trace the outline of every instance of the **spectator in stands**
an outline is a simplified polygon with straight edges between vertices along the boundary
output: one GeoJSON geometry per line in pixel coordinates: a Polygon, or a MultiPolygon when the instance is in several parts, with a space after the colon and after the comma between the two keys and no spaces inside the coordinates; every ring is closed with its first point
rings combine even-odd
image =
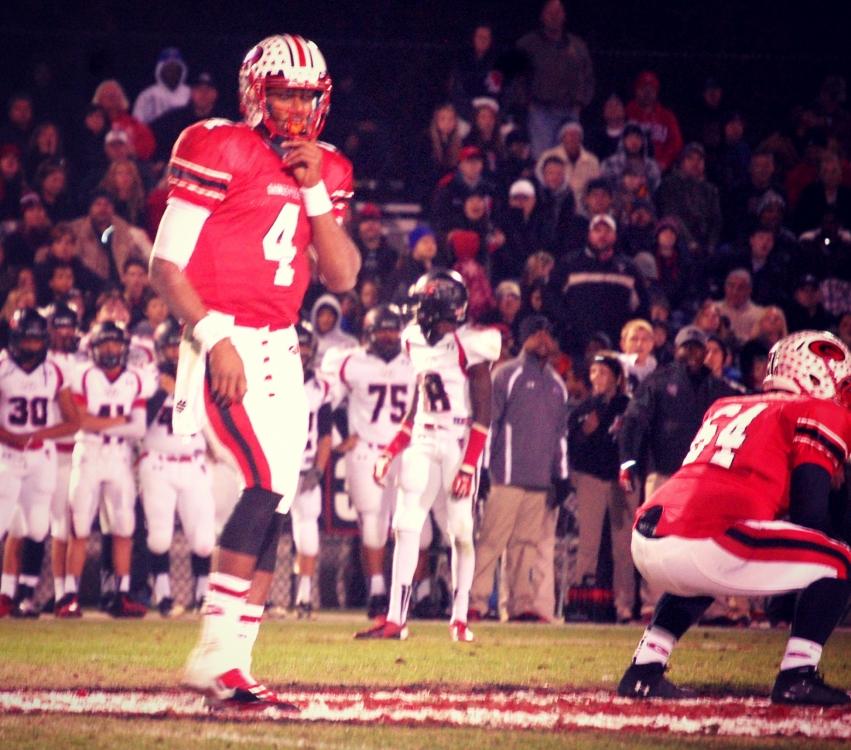
{"type": "Polygon", "coordinates": [[[621,142],[624,129],[626,125],[625,107],[622,98],[616,93],[611,93],[604,103],[602,110],[602,121],[598,127],[593,128],[588,140],[591,150],[603,161],[616,153],[621,142]]]}
{"type": "Polygon", "coordinates": [[[98,160],[88,172],[82,176],[79,185],[79,189],[82,195],[89,195],[93,190],[98,189],[111,165],[116,162],[123,162],[134,158],[129,134],[122,129],[114,128],[106,132],[102,145],[102,158],[98,160]]]}
{"type": "Polygon", "coordinates": [[[132,225],[144,228],[146,224],[145,208],[146,204],[145,188],[137,166],[131,159],[117,159],[112,161],[99,185],[99,189],[108,192],[112,198],[116,214],[132,225]]]}
{"type": "MultiPolygon", "coordinates": [[[[633,165],[628,165],[620,180],[614,187],[612,212],[621,227],[629,227],[633,205],[640,201],[643,206],[650,201],[650,192],[647,184],[646,175],[643,170],[633,165]]],[[[648,215],[648,224],[653,215],[651,210],[648,215]]]]}
{"type": "Polygon", "coordinates": [[[501,91],[503,76],[496,66],[496,55],[493,43],[493,29],[489,22],[480,22],[474,27],[470,39],[470,43],[464,49],[450,72],[448,87],[451,102],[460,115],[471,122],[474,118],[472,101],[479,97],[498,97],[501,91]]]}
{"type": "Polygon", "coordinates": [[[718,147],[712,150],[707,149],[707,174],[709,179],[717,185],[722,197],[722,207],[727,204],[723,203],[728,196],[738,191],[748,182],[749,176],[748,172],[751,158],[751,150],[745,137],[745,120],[741,113],[733,111],[725,114],[722,120],[722,140],[718,147]]]}
{"type": "Polygon", "coordinates": [[[76,287],[73,268],[70,263],[64,263],[60,262],[52,265],[51,273],[46,283],[48,293],[45,299],[48,305],[65,299],[70,291],[76,287]]]}
{"type": "Polygon", "coordinates": [[[24,158],[24,172],[26,180],[31,186],[35,186],[35,175],[40,165],[47,160],[59,161],[65,156],[60,131],[57,125],[52,122],[42,122],[36,126],[32,133],[24,158]]]}
{"type": "Polygon", "coordinates": [[[66,162],[62,160],[47,159],[41,163],[36,171],[33,182],[33,187],[40,199],[51,222],[54,223],[71,219],[76,213],[76,208],[69,194],[66,162]]]}
{"type": "MultiPolygon", "coordinates": [[[[463,201],[462,214],[447,227],[446,237],[454,230],[469,230],[477,233],[480,238],[479,252],[477,259],[490,275],[491,261],[493,253],[504,247],[506,240],[504,233],[492,220],[489,209],[490,195],[478,189],[474,189],[463,201]]],[[[450,263],[454,260],[448,246],[444,245],[450,263]]]]}
{"type": "Polygon", "coordinates": [[[451,255],[455,260],[453,270],[458,271],[464,279],[468,294],[468,318],[473,322],[477,322],[493,310],[495,302],[490,281],[484,266],[477,260],[480,254],[481,236],[476,232],[471,230],[457,229],[449,232],[447,239],[447,245],[451,255]]]}
{"type": "Polygon", "coordinates": [[[634,90],[635,96],[626,106],[627,119],[636,122],[646,131],[652,145],[654,158],[663,172],[673,165],[683,146],[683,141],[677,117],[671,110],[661,105],[659,101],[660,82],[658,76],[653,71],[642,71],[636,79],[634,90]]]}
{"type": "Polygon", "coordinates": [[[7,143],[0,146],[0,221],[4,224],[10,223],[13,228],[20,216],[20,203],[26,184],[24,179],[20,156],[20,151],[17,145],[11,143],[7,143]]]}
{"type": "Polygon", "coordinates": [[[690,250],[697,255],[710,254],[714,251],[721,237],[722,221],[719,192],[716,186],[705,179],[705,150],[701,144],[693,142],[683,148],[677,167],[663,179],[656,196],[657,209],[662,216],[673,215],[680,219],[689,235],[688,240],[690,250]]]}
{"type": "Polygon", "coordinates": [[[739,360],[743,385],[747,393],[758,393],[763,391],[762,384],[766,374],[769,349],[759,339],[752,339],[743,345],[739,354],[739,360]]]}
{"type": "Polygon", "coordinates": [[[653,290],[662,292],[672,308],[679,310],[684,309],[695,303],[705,291],[705,287],[700,278],[699,264],[693,260],[682,237],[683,233],[679,220],[675,217],[665,217],[656,224],[652,252],[658,271],[658,277],[651,286],[653,290]]]}
{"type": "Polygon", "coordinates": [[[408,291],[420,276],[431,269],[435,261],[438,251],[437,239],[433,230],[428,225],[419,224],[408,234],[408,253],[402,255],[393,273],[389,276],[387,284],[382,290],[382,299],[398,304],[405,304],[409,298],[408,291]]]}
{"type": "Polygon", "coordinates": [[[542,247],[559,257],[564,251],[564,244],[570,230],[570,224],[575,213],[575,202],[567,178],[565,161],[559,156],[553,155],[544,160],[541,170],[541,179],[537,202],[537,207],[540,218],[540,240],[542,247]]]}
{"type": "Polygon", "coordinates": [[[219,105],[219,89],[211,73],[202,71],[192,77],[189,89],[189,101],[183,106],[167,110],[150,123],[156,142],[156,161],[167,162],[176,139],[186,127],[200,120],[225,116],[219,105]]]}
{"type": "Polygon", "coordinates": [[[751,298],[756,305],[785,304],[788,300],[791,289],[792,258],[783,255],[775,246],[775,235],[771,230],[757,223],[748,234],[746,247],[731,257],[725,266],[729,269],[744,268],[750,272],[751,280],[751,298]]]}
{"type": "Polygon", "coordinates": [[[20,199],[20,210],[21,220],[16,231],[6,237],[4,242],[7,261],[12,266],[19,267],[32,267],[37,249],[49,241],[51,222],[38,195],[33,192],[27,192],[20,199]]]}
{"type": "Polygon", "coordinates": [[[796,281],[792,297],[786,308],[786,315],[789,331],[794,332],[802,330],[831,330],[836,323],[836,319],[826,311],[822,303],[822,295],[817,277],[811,274],[804,274],[796,281]]]}
{"type": "Polygon", "coordinates": [[[800,136],[799,150],[802,157],[788,170],[785,176],[785,192],[791,208],[794,212],[803,189],[818,179],[822,160],[828,146],[826,133],[824,128],[814,125],[812,119],[806,111],[797,111],[799,127],[797,132],[800,136]]]}
{"type": "Polygon", "coordinates": [[[481,318],[480,323],[488,325],[504,325],[508,327],[514,340],[520,341],[519,325],[521,321],[520,314],[522,303],[522,291],[518,282],[514,280],[504,280],[497,285],[494,291],[494,295],[496,303],[496,308],[481,318]]]}
{"type": "Polygon", "coordinates": [[[138,322],[134,324],[131,318],[131,333],[135,335],[152,339],[158,326],[166,320],[169,316],[169,310],[167,305],[163,299],[150,287],[146,287],[142,300],[143,317],[138,322]]]}
{"type": "MultiPolygon", "coordinates": [[[[75,172],[74,183],[79,187],[85,175],[95,174],[99,177],[105,172],[107,159],[104,150],[104,141],[111,127],[105,111],[102,107],[94,104],[88,104],[73,140],[69,145],[74,156],[75,172]]],[[[96,178],[92,184],[96,184],[96,178]]]]}
{"type": "Polygon", "coordinates": [[[339,301],[335,295],[327,293],[320,296],[312,306],[310,314],[310,321],[313,327],[317,341],[317,347],[314,365],[318,371],[322,359],[326,352],[333,347],[344,349],[357,346],[358,342],[355,337],[346,333],[342,329],[342,308],[339,301]]]}
{"type": "Polygon", "coordinates": [[[648,138],[641,126],[633,122],[629,122],[623,128],[615,152],[604,160],[601,166],[601,174],[608,179],[613,186],[620,183],[628,167],[638,170],[644,174],[647,187],[651,194],[656,192],[661,180],[661,171],[657,162],[649,153],[648,138]]]}
{"type": "Polygon", "coordinates": [[[683,130],[686,138],[702,143],[708,154],[714,155],[722,144],[723,124],[725,115],[724,96],[724,88],[716,77],[709,77],[704,82],[699,100],[694,106],[688,107],[689,117],[683,124],[683,130]]]}
{"type": "MultiPolygon", "coordinates": [[[[675,341],[675,362],[659,367],[640,384],[625,412],[620,437],[620,484],[625,491],[636,489],[640,476],[646,476],[645,498],[664,484],[682,463],[707,409],[718,398],[731,395],[736,392],[723,381],[713,376],[705,363],[707,336],[697,326],[686,326],[678,332],[675,341]]],[[[642,595],[642,615],[649,614],[660,592],[653,592],[645,586],[642,595]]]]}
{"type": "MultiPolygon", "coordinates": [[[[541,539],[547,513],[547,492],[556,477],[561,486],[567,475],[564,439],[567,425],[567,392],[560,378],[548,361],[557,350],[550,323],[544,316],[532,316],[524,321],[520,330],[522,350],[519,356],[502,364],[493,374],[493,407],[489,464],[491,486],[477,540],[476,567],[470,594],[470,619],[480,619],[486,613],[498,558],[507,552],[508,615],[511,620],[546,621],[554,614],[553,589],[550,571],[549,602],[541,607],[538,601],[539,589],[546,579],[538,565],[538,543],[541,539]]],[[[554,532],[549,541],[554,545],[554,532]]]]}
{"type": "Polygon", "coordinates": [[[396,266],[398,259],[398,253],[388,242],[383,232],[381,207],[374,203],[365,203],[357,213],[355,229],[353,238],[361,255],[361,263],[360,279],[370,278],[378,280],[379,285],[384,285],[396,266]]]}
{"type": "Polygon", "coordinates": [[[579,202],[584,194],[588,182],[598,176],[600,172],[600,165],[596,156],[583,146],[584,132],[581,124],[575,121],[567,121],[558,132],[559,144],[544,151],[538,159],[535,172],[539,182],[543,182],[543,168],[549,156],[557,156],[564,161],[565,169],[565,179],[572,192],[575,204],[579,202]]]}
{"type": "Polygon", "coordinates": [[[373,308],[380,303],[380,293],[381,287],[373,279],[365,278],[359,283],[357,288],[359,299],[359,303],[364,316],[373,308]]]}
{"type": "Polygon", "coordinates": [[[506,243],[493,253],[491,261],[492,280],[497,283],[508,278],[518,279],[522,275],[524,266],[528,257],[543,246],[542,233],[542,217],[533,183],[525,179],[521,179],[512,184],[508,192],[508,207],[503,211],[499,223],[506,237],[506,243]]]}
{"type": "Polygon", "coordinates": [[[713,335],[707,337],[705,364],[709,369],[713,376],[722,380],[735,391],[744,393],[746,388],[740,383],[741,373],[733,365],[733,352],[725,341],[720,337],[713,335]]]}
{"type": "Polygon", "coordinates": [[[784,311],[779,306],[769,305],[764,308],[751,333],[750,341],[757,341],[768,350],[781,339],[788,335],[789,332],[784,311]]]}
{"type": "Polygon", "coordinates": [[[654,344],[653,327],[647,319],[637,318],[626,322],[621,331],[619,360],[623,369],[626,385],[626,393],[631,394],[640,383],[651,373],[656,369],[658,363],[653,354],[654,344]]]}
{"type": "Polygon", "coordinates": [[[540,15],[540,28],[525,35],[518,40],[517,47],[528,56],[530,66],[528,127],[530,132],[533,157],[538,158],[546,149],[555,145],[557,131],[566,119],[579,120],[581,112],[592,101],[594,90],[594,70],[587,46],[582,38],[565,30],[566,14],[561,0],[545,0],[540,15]]]}
{"type": "Polygon", "coordinates": [[[831,276],[843,277],[843,271],[851,254],[851,229],[841,225],[835,211],[826,211],[818,226],[800,235],[800,252],[799,259],[802,270],[812,273],[821,279],[831,276]]]}
{"type": "Polygon", "coordinates": [[[629,398],[626,394],[626,381],[617,353],[603,350],[597,353],[591,360],[589,375],[593,394],[571,412],[568,429],[569,451],[572,481],[576,489],[577,520],[579,528],[578,552],[572,585],[595,585],[600,545],[604,522],[608,516],[614,572],[613,581],[616,615],[618,622],[631,621],[635,592],[635,580],[629,541],[634,513],[638,505],[639,493],[634,489],[625,492],[618,484],[619,464],[618,437],[629,398]]]}
{"type": "Polygon", "coordinates": [[[34,125],[34,112],[32,98],[27,92],[16,92],[8,99],[6,111],[6,120],[0,127],[0,145],[12,144],[16,146],[19,154],[23,154],[28,146],[34,125]]]}
{"type": "Polygon", "coordinates": [[[463,206],[468,196],[476,192],[493,197],[496,188],[484,175],[484,158],[480,149],[474,146],[464,146],[459,152],[459,160],[457,169],[442,179],[434,195],[431,213],[432,223],[438,231],[445,232],[457,225],[463,215],[463,206]]]}
{"type": "Polygon", "coordinates": [[[730,321],[731,329],[739,345],[748,340],[755,324],[761,315],[762,307],[754,303],[751,297],[752,283],[750,272],[744,268],[736,268],[727,274],[724,284],[724,297],[718,304],[718,312],[730,321]]]}
{"type": "MultiPolygon", "coordinates": [[[[635,257],[638,252],[652,252],[656,242],[656,229],[657,225],[655,207],[650,198],[630,197],[630,203],[619,207],[624,220],[617,223],[621,229],[619,233],[619,247],[628,257],[635,257]]],[[[632,179],[625,175],[625,180],[632,179]]]]}
{"type": "Polygon", "coordinates": [[[151,248],[151,243],[144,230],[133,226],[115,214],[113,199],[109,193],[99,189],[93,193],[89,201],[87,214],[73,221],[71,226],[77,237],[80,258],[84,264],[104,282],[110,281],[116,283],[120,281],[120,270],[128,257],[137,257],[147,262],[151,248]]]}
{"type": "Polygon", "coordinates": [[[147,262],[137,257],[130,256],[122,265],[121,281],[124,296],[130,315],[129,328],[133,327],[145,317],[146,292],[149,287],[147,262]]]}
{"type": "Polygon", "coordinates": [[[430,123],[428,128],[413,151],[413,158],[408,167],[408,179],[414,195],[422,202],[429,200],[438,184],[445,176],[454,172],[459,162],[462,140],[468,129],[462,129],[457,113],[453,105],[447,102],[437,105],[433,111],[430,123]]]}
{"type": "Polygon", "coordinates": [[[495,179],[503,194],[515,182],[520,179],[530,180],[534,178],[534,169],[535,163],[531,156],[531,149],[528,134],[522,128],[514,128],[505,136],[506,158],[500,166],[495,179]]]}
{"type": "Polygon", "coordinates": [[[757,206],[757,223],[771,232],[774,237],[774,249],[777,256],[784,259],[785,264],[800,264],[800,244],[794,233],[786,226],[785,219],[786,202],[776,191],[768,191],[759,202],[757,206]]]}
{"type": "Polygon", "coordinates": [[[479,148],[484,158],[485,171],[490,175],[495,176],[506,155],[505,146],[500,130],[499,107],[497,100],[489,96],[479,96],[472,101],[473,119],[470,132],[463,140],[463,146],[474,146],[479,148]]]}
{"type": "MultiPolygon", "coordinates": [[[[8,343],[9,325],[16,311],[35,307],[36,301],[35,292],[26,280],[26,273],[24,279],[17,281],[15,286],[9,291],[0,310],[0,348],[6,348],[8,343]]],[[[19,275],[21,270],[27,271],[30,269],[19,269],[19,275]]]]}
{"type": "Polygon", "coordinates": [[[50,232],[50,243],[37,250],[34,269],[38,303],[42,307],[48,304],[51,298],[49,282],[53,275],[53,270],[57,265],[70,266],[74,280],[74,286],[84,291],[86,296],[94,300],[100,292],[101,284],[100,278],[84,265],[78,256],[78,246],[76,234],[69,223],[62,222],[55,225],[50,232]]]}
{"type": "Polygon", "coordinates": [[[808,185],[801,191],[795,214],[795,225],[799,232],[809,230],[818,225],[827,210],[834,212],[842,226],[851,228],[851,188],[843,184],[842,165],[838,156],[834,153],[825,150],[820,163],[818,180],[808,185]]]}
{"type": "Polygon", "coordinates": [[[552,277],[553,290],[560,300],[560,332],[562,349],[570,355],[582,354],[592,333],[602,330],[608,337],[610,342],[618,339],[623,325],[634,317],[647,317],[649,300],[643,277],[632,261],[616,251],[617,226],[610,214],[599,214],[592,217],[589,225],[586,248],[582,251],[570,254],[557,268],[552,277]]]}
{"type": "Polygon", "coordinates": [[[144,89],[138,96],[133,107],[133,116],[140,122],[149,124],[165,113],[184,106],[190,101],[190,89],[186,84],[187,68],[179,49],[172,47],[161,50],[155,68],[155,83],[144,89]]]}
{"type": "Polygon", "coordinates": [[[129,142],[133,154],[139,159],[145,161],[153,156],[156,144],[153,134],[147,125],[131,115],[129,111],[129,102],[120,83],[112,78],[103,81],[97,86],[92,99],[92,103],[101,107],[106,113],[112,128],[124,131],[128,134],[129,142]]]}
{"type": "Polygon", "coordinates": [[[774,154],[768,149],[758,149],[750,156],[747,182],[724,195],[723,212],[725,219],[724,238],[728,240],[738,239],[745,233],[757,215],[758,204],[769,190],[783,197],[785,193],[776,177],[776,166],[774,154]]]}

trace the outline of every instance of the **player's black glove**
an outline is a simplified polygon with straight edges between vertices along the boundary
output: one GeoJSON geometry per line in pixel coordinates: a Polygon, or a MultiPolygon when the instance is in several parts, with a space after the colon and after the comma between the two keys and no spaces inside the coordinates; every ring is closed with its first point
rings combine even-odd
{"type": "Polygon", "coordinates": [[[491,482],[488,469],[483,467],[480,472],[477,498],[481,500],[486,500],[491,490],[491,482]]]}

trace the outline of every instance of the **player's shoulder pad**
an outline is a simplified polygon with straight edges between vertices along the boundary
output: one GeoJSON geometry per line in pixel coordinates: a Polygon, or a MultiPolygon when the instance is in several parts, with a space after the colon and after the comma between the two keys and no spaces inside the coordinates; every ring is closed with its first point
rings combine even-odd
{"type": "Polygon", "coordinates": [[[240,160],[244,160],[245,146],[247,142],[256,140],[259,136],[245,125],[222,118],[212,118],[197,122],[187,127],[178,138],[172,150],[172,165],[179,165],[184,161],[210,170],[223,172],[230,176],[234,166],[238,166],[240,160]]]}
{"type": "Polygon", "coordinates": [[[322,169],[322,177],[331,196],[332,200],[347,200],[352,197],[353,185],[353,166],[350,160],[334,146],[322,141],[317,141],[317,145],[323,150],[322,169]]]}
{"type": "Polygon", "coordinates": [[[502,340],[499,330],[493,327],[487,327],[465,324],[456,330],[457,337],[466,354],[469,366],[484,362],[494,362],[498,360],[501,352],[502,340]]]}
{"type": "Polygon", "coordinates": [[[851,446],[851,412],[835,400],[812,398],[806,398],[801,402],[797,420],[798,426],[807,425],[817,432],[822,434],[843,450],[847,460],[851,446]]]}

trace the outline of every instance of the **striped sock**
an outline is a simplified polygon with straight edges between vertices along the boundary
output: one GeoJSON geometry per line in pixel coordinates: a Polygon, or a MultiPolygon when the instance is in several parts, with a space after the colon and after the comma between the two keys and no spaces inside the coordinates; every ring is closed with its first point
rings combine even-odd
{"type": "Polygon", "coordinates": [[[252,604],[245,602],[237,626],[237,643],[241,661],[245,674],[250,674],[251,670],[252,651],[257,638],[264,611],[264,606],[260,604],[252,604]]]}
{"type": "Polygon", "coordinates": [[[202,622],[201,643],[206,647],[213,649],[231,649],[237,636],[238,622],[252,581],[214,571],[210,576],[203,611],[202,622]]]}
{"type": "Polygon", "coordinates": [[[658,627],[652,626],[646,629],[633,657],[633,662],[637,665],[656,663],[667,664],[671,653],[676,643],[676,639],[668,631],[658,627]]]}

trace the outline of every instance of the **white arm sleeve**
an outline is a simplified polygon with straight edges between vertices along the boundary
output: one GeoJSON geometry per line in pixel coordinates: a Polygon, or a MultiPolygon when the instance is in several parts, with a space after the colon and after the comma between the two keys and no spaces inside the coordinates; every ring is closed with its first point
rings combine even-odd
{"type": "Polygon", "coordinates": [[[152,256],[172,262],[182,270],[186,267],[194,250],[204,224],[211,211],[207,209],[173,197],[169,202],[161,220],[153,246],[152,256]]]}

